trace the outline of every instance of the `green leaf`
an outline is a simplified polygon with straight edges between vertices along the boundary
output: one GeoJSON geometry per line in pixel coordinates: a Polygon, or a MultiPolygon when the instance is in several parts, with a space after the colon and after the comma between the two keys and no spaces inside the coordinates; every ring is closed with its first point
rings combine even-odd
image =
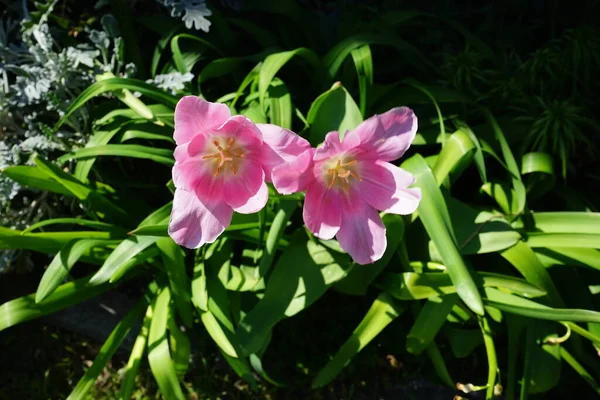
{"type": "Polygon", "coordinates": [[[99,351],[91,367],[86,371],[84,375],[79,381],[71,393],[67,398],[69,400],[84,399],[98,377],[128,334],[131,329],[137,321],[147,303],[142,298],[115,327],[99,351]]]}
{"type": "MultiPolygon", "coordinates": [[[[536,212],[531,214],[533,221],[533,228],[537,231],[548,233],[571,233],[600,234],[600,213],[578,212],[536,212]]],[[[520,219],[513,223],[514,229],[524,229],[523,221],[520,219]]]]}
{"type": "Polygon", "coordinates": [[[359,352],[386,327],[391,322],[403,312],[403,308],[399,305],[386,293],[382,293],[377,298],[361,322],[346,342],[342,346],[331,361],[320,371],[313,381],[312,386],[314,388],[323,387],[333,380],[350,361],[355,355],[359,352]]]}
{"type": "Polygon", "coordinates": [[[484,313],[482,301],[474,281],[460,254],[452,228],[445,201],[432,172],[423,157],[417,154],[404,162],[402,166],[416,177],[416,185],[422,189],[422,199],[418,208],[419,217],[431,239],[435,244],[444,263],[448,268],[448,272],[457,290],[458,294],[471,310],[480,316],[484,313]]]}
{"type": "MultiPolygon", "coordinates": [[[[446,134],[443,115],[434,95],[432,93],[426,86],[412,79],[406,79],[402,82],[415,88],[424,94],[430,99],[436,110],[437,115],[440,129],[440,133],[442,145],[444,148],[446,141],[446,134]]],[[[467,154],[470,149],[467,144],[467,148],[463,150],[458,148],[455,148],[450,151],[450,153],[462,152],[460,159],[462,155],[467,154]]],[[[439,179],[438,174],[436,174],[436,177],[440,183],[444,180],[443,179],[439,179]]],[[[466,143],[463,138],[459,138],[459,142],[464,142],[466,143]]],[[[450,154],[444,154],[443,158],[445,159],[450,154]]]]}
{"type": "Polygon", "coordinates": [[[367,101],[367,95],[369,87],[373,84],[373,61],[369,45],[365,45],[352,50],[351,53],[357,74],[359,85],[359,92],[360,94],[359,99],[361,115],[365,117],[367,101]]]}
{"type": "Polygon", "coordinates": [[[548,247],[587,248],[600,249],[600,234],[578,233],[528,233],[526,242],[531,248],[548,247]]]}
{"type": "MultiPolygon", "coordinates": [[[[408,272],[400,274],[390,273],[377,280],[376,285],[400,300],[414,300],[427,299],[438,296],[456,293],[457,289],[452,283],[450,275],[445,273],[423,273],[408,272]]],[[[521,279],[498,274],[480,272],[476,274],[477,282],[479,287],[495,287],[504,289],[508,291],[529,297],[536,297],[543,296],[546,292],[531,284],[521,279]]]]}
{"type": "Polygon", "coordinates": [[[245,354],[256,353],[269,335],[273,326],[283,318],[292,316],[306,308],[315,301],[333,284],[341,279],[346,275],[349,262],[347,255],[331,252],[323,246],[307,240],[304,231],[298,231],[289,245],[280,257],[267,284],[264,296],[240,323],[237,334],[245,354]]]}
{"type": "Polygon", "coordinates": [[[127,364],[125,368],[122,380],[122,384],[118,399],[121,400],[130,400],[136,384],[136,379],[142,359],[147,343],[150,326],[152,319],[152,305],[149,305],[146,310],[146,313],[139,333],[135,341],[127,364]]]}
{"type": "Polygon", "coordinates": [[[174,367],[177,374],[180,378],[184,376],[188,370],[190,362],[191,350],[191,344],[187,334],[178,327],[173,313],[171,313],[167,324],[168,326],[170,342],[170,346],[174,367]]]}
{"type": "Polygon", "coordinates": [[[451,327],[445,333],[445,335],[448,340],[452,354],[457,358],[464,358],[470,355],[476,347],[483,343],[483,338],[480,330],[470,329],[463,329],[451,327]]]}
{"type": "Polygon", "coordinates": [[[360,34],[346,38],[334,46],[325,56],[323,62],[329,73],[329,75],[332,79],[336,76],[344,61],[353,50],[364,45],[373,45],[375,44],[389,46],[395,48],[401,56],[403,61],[410,63],[418,69],[428,71],[437,71],[436,66],[427,59],[417,48],[406,41],[390,35],[360,34]]]}
{"type": "Polygon", "coordinates": [[[208,41],[197,36],[185,33],[174,36],[171,40],[170,45],[173,57],[173,60],[177,69],[181,73],[186,73],[191,71],[194,65],[206,50],[214,50],[218,55],[222,56],[222,54],[217,47],[216,47],[208,41]],[[192,62],[186,62],[182,54],[179,43],[180,39],[185,39],[200,44],[201,52],[194,52],[195,57],[192,60],[192,62]]]}
{"type": "Polygon", "coordinates": [[[154,301],[153,308],[152,322],[151,322],[148,340],[148,359],[151,370],[156,380],[160,391],[165,399],[172,399],[185,400],[185,397],[181,389],[169,347],[169,343],[167,335],[167,322],[169,318],[170,309],[169,304],[171,299],[169,287],[165,285],[160,291],[154,301]]]}
{"type": "Polygon", "coordinates": [[[49,314],[74,305],[84,301],[108,290],[115,285],[107,283],[96,285],[90,283],[90,276],[60,285],[56,290],[40,303],[35,303],[35,293],[14,299],[0,305],[0,331],[15,325],[49,314]]]}
{"type": "Polygon", "coordinates": [[[31,188],[47,191],[71,197],[73,194],[60,183],[54,180],[47,174],[38,167],[28,166],[10,166],[0,171],[4,175],[18,183],[31,188]]]}
{"type": "Polygon", "coordinates": [[[72,160],[96,158],[102,156],[112,156],[138,158],[143,159],[148,159],[166,165],[171,166],[174,164],[173,151],[168,149],[163,149],[146,146],[138,145],[112,144],[83,148],[74,152],[65,154],[58,159],[61,164],[72,160]]]}
{"type": "Polygon", "coordinates": [[[117,235],[122,234],[126,234],[126,231],[123,229],[114,225],[98,221],[88,220],[80,218],[55,218],[41,221],[37,223],[31,225],[26,229],[22,231],[22,234],[26,234],[43,227],[52,225],[61,224],[72,225],[72,224],[99,229],[99,230],[110,231],[117,235]]]}
{"type": "Polygon", "coordinates": [[[272,82],[268,90],[269,118],[271,123],[282,127],[286,129],[292,129],[292,112],[293,108],[290,94],[285,84],[280,80],[276,78],[272,82]]]}
{"type": "Polygon", "coordinates": [[[594,378],[563,346],[560,346],[559,350],[560,352],[560,357],[570,365],[576,373],[580,375],[590,386],[599,396],[600,394],[600,386],[594,378]]]}
{"type": "Polygon", "coordinates": [[[600,251],[588,248],[569,248],[550,247],[546,248],[539,248],[533,249],[535,254],[544,267],[556,265],[565,265],[584,266],[600,270],[600,251]]]}
{"type": "Polygon", "coordinates": [[[105,213],[115,220],[130,223],[132,220],[130,215],[124,210],[102,195],[97,191],[92,189],[72,175],[65,172],[53,164],[36,154],[33,158],[38,168],[39,168],[49,176],[61,184],[77,198],[88,203],[90,207],[94,210],[105,213]]]}
{"type": "MultiPolygon", "coordinates": [[[[511,227],[502,215],[485,211],[478,210],[446,194],[443,199],[445,199],[461,254],[479,254],[496,252],[511,247],[521,239],[521,235],[511,227]]],[[[449,148],[448,144],[445,148],[449,148]]]]}
{"type": "Polygon", "coordinates": [[[499,310],[531,318],[538,319],[557,321],[588,322],[600,322],[600,313],[595,311],[590,310],[553,308],[517,296],[502,292],[494,288],[485,288],[487,298],[483,300],[487,304],[499,309],[499,310]]]}
{"type": "Polygon", "coordinates": [[[215,317],[210,310],[208,310],[200,313],[202,322],[207,330],[207,331],[211,337],[223,352],[229,356],[234,358],[238,358],[238,355],[230,341],[224,331],[219,322],[215,317]]]}
{"type": "Polygon", "coordinates": [[[93,98],[98,96],[106,92],[112,92],[126,89],[139,92],[148,97],[163,104],[173,107],[177,104],[178,100],[176,97],[153,86],[145,82],[139,80],[127,78],[110,78],[95,82],[82,92],[69,106],[65,113],[54,127],[55,130],[59,129],[72,114],[93,98]]]}
{"type": "Polygon", "coordinates": [[[432,170],[438,183],[442,184],[451,173],[461,169],[470,164],[476,149],[475,145],[473,141],[465,131],[458,130],[449,137],[438,156],[435,164],[432,170]]]}
{"type": "Polygon", "coordinates": [[[186,269],[183,252],[179,246],[170,238],[162,238],[156,241],[156,244],[161,253],[164,266],[167,274],[172,295],[174,301],[177,309],[186,327],[192,327],[193,320],[189,277],[186,273],[186,269]]]}
{"type": "Polygon", "coordinates": [[[259,74],[259,80],[258,87],[260,103],[264,106],[264,102],[268,88],[271,84],[271,82],[281,68],[294,57],[297,56],[301,57],[310,63],[315,69],[319,69],[320,63],[318,56],[311,50],[307,48],[297,48],[299,49],[272,54],[265,59],[259,74]]]}
{"type": "Polygon", "coordinates": [[[560,380],[561,370],[560,349],[561,345],[543,344],[549,337],[555,337],[553,326],[544,321],[530,321],[528,325],[526,342],[525,357],[525,363],[522,388],[521,393],[521,399],[529,393],[543,393],[548,391],[557,385],[560,380]]]}
{"type": "Polygon", "coordinates": [[[529,175],[527,181],[527,188],[528,200],[531,201],[538,199],[555,185],[555,177],[552,158],[551,154],[539,152],[530,152],[522,156],[521,171],[522,175],[529,175]]]}
{"type": "Polygon", "coordinates": [[[516,194],[516,200],[515,207],[511,210],[513,214],[519,214],[525,210],[526,202],[526,190],[521,178],[520,169],[519,169],[513,154],[503,133],[495,118],[493,116],[488,110],[483,109],[485,115],[493,130],[495,137],[499,144],[507,167],[511,175],[513,188],[516,194]]]}
{"type": "Polygon", "coordinates": [[[419,355],[432,342],[446,320],[447,317],[458,298],[456,294],[445,295],[440,298],[429,298],[421,310],[406,338],[406,348],[409,353],[419,355]]]}
{"type": "Polygon", "coordinates": [[[126,263],[144,250],[156,243],[159,238],[150,236],[140,236],[138,237],[131,237],[124,240],[116,247],[100,268],[94,275],[91,280],[92,283],[97,284],[109,281],[116,274],[118,274],[120,269],[127,265],[126,263]]]}
{"type": "Polygon", "coordinates": [[[363,121],[360,110],[350,95],[340,83],[335,83],[331,89],[321,95],[313,102],[307,115],[307,120],[310,125],[309,134],[308,138],[313,146],[320,144],[324,139],[327,133],[334,131],[339,132],[341,139],[346,132],[355,128],[363,121]]]}
{"type": "Polygon", "coordinates": [[[44,273],[38,286],[35,298],[36,303],[39,303],[49,296],[64,280],[69,274],[71,268],[79,259],[84,254],[94,247],[99,246],[104,246],[115,243],[104,240],[97,240],[91,239],[89,240],[73,240],[67,243],[54,258],[44,273]]]}

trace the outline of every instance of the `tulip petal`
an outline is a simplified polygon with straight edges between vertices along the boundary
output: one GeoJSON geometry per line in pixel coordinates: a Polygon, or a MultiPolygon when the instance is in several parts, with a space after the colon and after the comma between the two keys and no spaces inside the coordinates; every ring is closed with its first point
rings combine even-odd
{"type": "Polygon", "coordinates": [[[382,161],[371,162],[369,161],[362,161],[359,166],[360,172],[360,176],[362,180],[359,184],[358,190],[362,199],[375,209],[395,214],[406,215],[413,213],[418,207],[421,197],[421,192],[420,188],[409,188],[415,181],[415,177],[408,172],[392,164],[382,161]]]}
{"type": "Polygon", "coordinates": [[[260,161],[265,172],[267,182],[272,182],[272,169],[285,162],[289,162],[293,160],[302,153],[311,147],[309,142],[300,136],[291,131],[272,124],[256,124],[261,132],[264,141],[261,147],[260,157],[260,161]]]}
{"type": "MultiPolygon", "coordinates": [[[[236,175],[230,175],[223,177],[224,191],[223,201],[235,209],[241,208],[247,210],[258,206],[256,197],[264,183],[264,172],[260,164],[252,160],[245,160],[243,164],[243,168],[238,171],[236,175]]],[[[264,205],[263,203],[256,211],[260,210],[264,205]]],[[[262,201],[262,197],[257,199],[262,201]]]]}
{"type": "Polygon", "coordinates": [[[178,244],[191,249],[199,247],[206,243],[212,243],[230,224],[233,211],[231,207],[221,201],[216,201],[203,203],[194,192],[192,192],[180,189],[176,189],[173,202],[173,207],[169,224],[168,232],[172,239],[178,244]]]}
{"type": "Polygon", "coordinates": [[[344,200],[343,207],[342,222],[336,236],[343,250],[349,254],[355,262],[362,265],[372,263],[380,259],[383,255],[387,246],[386,229],[379,215],[376,210],[364,202],[361,198],[352,194],[344,200]]]}
{"type": "Polygon", "coordinates": [[[327,134],[324,141],[322,145],[316,149],[314,156],[314,161],[322,161],[341,153],[345,150],[343,148],[339,138],[339,132],[333,131],[327,134]]]}
{"type": "Polygon", "coordinates": [[[313,159],[314,149],[309,148],[292,160],[281,164],[274,168],[272,173],[273,183],[277,191],[282,194],[289,194],[306,190],[307,186],[314,178],[312,170],[313,164],[312,157],[313,159]]]}
{"type": "Polygon", "coordinates": [[[217,103],[211,103],[197,96],[183,96],[176,106],[174,117],[175,125],[174,138],[177,145],[191,141],[197,134],[209,132],[220,126],[230,117],[230,113],[229,109],[226,105],[217,103]]]}
{"type": "Polygon", "coordinates": [[[249,214],[257,212],[264,208],[267,203],[268,199],[268,189],[267,184],[263,182],[260,187],[257,193],[253,196],[248,199],[246,203],[241,206],[234,208],[234,212],[235,211],[242,214],[249,214]]]}
{"type": "Polygon", "coordinates": [[[335,190],[331,190],[319,182],[315,180],[307,188],[303,211],[303,218],[306,225],[311,232],[316,236],[322,239],[328,240],[333,238],[339,230],[342,218],[339,195],[335,190]]]}
{"type": "Polygon", "coordinates": [[[234,139],[236,145],[245,148],[248,153],[245,157],[253,156],[260,153],[259,150],[263,142],[261,132],[253,122],[247,118],[241,115],[237,115],[230,118],[222,125],[215,130],[215,135],[230,139],[234,139]]]}
{"type": "Polygon", "coordinates": [[[344,138],[343,148],[359,148],[361,152],[361,158],[366,159],[379,159],[385,161],[392,161],[401,157],[410,146],[416,134],[418,123],[417,118],[411,109],[404,107],[397,107],[379,115],[375,115],[361,123],[355,130],[346,134],[344,138]]]}

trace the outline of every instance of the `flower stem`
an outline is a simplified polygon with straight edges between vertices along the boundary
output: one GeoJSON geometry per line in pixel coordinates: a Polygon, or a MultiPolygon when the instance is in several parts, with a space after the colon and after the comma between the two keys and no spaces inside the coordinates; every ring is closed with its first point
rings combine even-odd
{"type": "Polygon", "coordinates": [[[495,348],[491,330],[487,318],[482,316],[483,317],[478,317],[479,324],[482,332],[488,361],[488,375],[486,393],[486,400],[494,400],[494,389],[496,382],[498,368],[495,348]]]}
{"type": "Polygon", "coordinates": [[[266,238],[265,246],[263,252],[257,271],[257,281],[259,281],[261,277],[264,277],[273,262],[275,251],[277,243],[283,234],[283,232],[293,212],[297,206],[297,200],[281,200],[279,209],[272,223],[266,238]]]}

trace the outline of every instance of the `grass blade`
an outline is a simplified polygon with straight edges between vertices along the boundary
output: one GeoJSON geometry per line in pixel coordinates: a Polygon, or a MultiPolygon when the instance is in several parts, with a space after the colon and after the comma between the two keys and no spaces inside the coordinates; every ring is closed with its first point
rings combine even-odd
{"type": "Polygon", "coordinates": [[[168,278],[172,296],[176,307],[184,323],[187,327],[191,327],[193,322],[190,287],[190,280],[186,273],[186,269],[183,252],[179,246],[169,237],[159,239],[156,244],[161,253],[163,262],[168,278]]]}
{"type": "Polygon", "coordinates": [[[170,309],[169,304],[171,299],[169,287],[165,284],[162,288],[155,299],[152,312],[152,320],[149,333],[148,342],[149,353],[148,358],[151,370],[156,380],[160,391],[165,399],[182,400],[186,400],[181,388],[170,352],[167,334],[167,322],[169,317],[170,309]]]}
{"type": "Polygon", "coordinates": [[[85,147],[74,152],[65,154],[58,159],[59,163],[64,163],[68,161],[81,159],[85,160],[103,156],[110,156],[127,157],[143,159],[147,159],[169,166],[174,165],[173,151],[168,149],[163,149],[140,145],[111,144],[91,147],[85,147]]]}
{"type": "Polygon", "coordinates": [[[79,381],[66,400],[73,400],[84,399],[90,389],[95,382],[98,376],[103,370],[125,338],[142,313],[147,303],[143,297],[116,326],[100,349],[92,365],[79,381]]]}
{"type": "Polygon", "coordinates": [[[313,388],[323,387],[333,380],[350,361],[356,355],[390,323],[404,311],[402,307],[396,303],[388,294],[382,293],[376,299],[363,319],[347,341],[343,345],[330,362],[322,369],[319,372],[311,384],[313,388]]]}
{"type": "Polygon", "coordinates": [[[474,281],[459,252],[445,201],[432,172],[424,158],[417,154],[404,162],[402,166],[416,177],[416,185],[421,188],[423,196],[418,209],[419,217],[430,237],[436,246],[444,263],[448,268],[448,272],[457,290],[458,294],[471,310],[480,316],[484,313],[482,300],[474,281]]]}

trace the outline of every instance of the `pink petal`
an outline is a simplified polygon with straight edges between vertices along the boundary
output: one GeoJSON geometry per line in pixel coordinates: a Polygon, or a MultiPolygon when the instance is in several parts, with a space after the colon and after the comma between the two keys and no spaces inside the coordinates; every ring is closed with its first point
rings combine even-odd
{"type": "Polygon", "coordinates": [[[224,192],[223,201],[233,208],[245,210],[253,209],[259,206],[256,211],[260,210],[265,204],[259,205],[266,196],[261,197],[259,192],[264,184],[264,172],[261,166],[258,162],[251,160],[244,160],[243,166],[237,171],[237,175],[230,175],[223,177],[224,187],[224,192]]]}
{"type": "Polygon", "coordinates": [[[362,123],[353,131],[346,134],[344,138],[344,148],[350,148],[357,147],[361,149],[361,155],[363,159],[379,159],[385,161],[391,161],[400,158],[410,146],[416,134],[418,122],[416,117],[412,110],[406,107],[398,107],[390,110],[382,114],[373,116],[362,123]]]}
{"type": "Polygon", "coordinates": [[[342,218],[341,211],[340,197],[335,190],[330,190],[316,179],[307,188],[303,211],[303,219],[308,229],[316,236],[322,239],[328,240],[333,238],[339,230],[342,218]]]}
{"type": "Polygon", "coordinates": [[[359,173],[362,180],[358,189],[363,200],[376,209],[390,213],[405,215],[413,213],[418,207],[421,197],[421,192],[420,188],[407,188],[415,182],[415,177],[406,171],[396,166],[384,161],[361,161],[359,169],[359,173]]]}
{"type": "Polygon", "coordinates": [[[226,105],[217,103],[211,103],[199,97],[193,96],[184,96],[179,101],[175,109],[175,113],[174,117],[175,123],[174,139],[178,145],[188,142],[195,136],[201,133],[209,132],[214,129],[222,125],[230,116],[230,111],[226,105]]]}
{"type": "Polygon", "coordinates": [[[168,231],[172,239],[178,244],[188,248],[197,248],[206,243],[212,243],[226,228],[230,224],[233,211],[230,207],[223,202],[219,201],[204,203],[197,197],[195,193],[180,189],[176,189],[173,202],[173,206],[168,231]]]}
{"type": "Polygon", "coordinates": [[[273,183],[278,192],[282,194],[289,194],[305,190],[310,183],[315,178],[312,172],[313,162],[312,160],[315,149],[309,148],[299,155],[290,161],[281,164],[274,168],[272,172],[273,183]]]}
{"type": "Polygon", "coordinates": [[[272,179],[272,171],[277,165],[294,160],[299,155],[311,147],[308,141],[291,131],[272,124],[256,124],[260,131],[261,131],[264,143],[261,147],[261,154],[260,159],[266,174],[266,178],[269,183],[272,179]]]}
{"type": "Polygon", "coordinates": [[[192,140],[183,144],[176,146],[174,153],[174,157],[177,162],[185,162],[187,159],[198,156],[199,154],[203,152],[208,142],[207,137],[203,134],[198,134],[192,138],[192,140]]]}
{"type": "Polygon", "coordinates": [[[268,189],[267,184],[263,182],[258,191],[255,195],[248,199],[248,201],[243,205],[239,207],[234,208],[234,212],[235,211],[242,214],[249,214],[257,212],[264,208],[267,202],[268,198],[268,189]]]}
{"type": "Polygon", "coordinates": [[[215,135],[218,135],[234,139],[237,146],[243,146],[247,152],[251,153],[245,156],[255,156],[260,153],[260,148],[263,142],[261,132],[253,122],[247,118],[241,115],[237,115],[230,118],[221,126],[215,130],[215,135]]]}
{"type": "Polygon", "coordinates": [[[387,246],[386,229],[377,211],[357,196],[352,191],[350,197],[345,198],[341,225],[337,233],[336,237],[339,242],[342,249],[348,253],[356,263],[363,265],[372,263],[380,259],[383,255],[387,246]]]}
{"type": "Polygon", "coordinates": [[[324,141],[322,145],[316,149],[314,157],[314,161],[319,161],[324,160],[341,153],[345,150],[343,148],[339,138],[339,132],[333,131],[327,134],[324,141]]]}

